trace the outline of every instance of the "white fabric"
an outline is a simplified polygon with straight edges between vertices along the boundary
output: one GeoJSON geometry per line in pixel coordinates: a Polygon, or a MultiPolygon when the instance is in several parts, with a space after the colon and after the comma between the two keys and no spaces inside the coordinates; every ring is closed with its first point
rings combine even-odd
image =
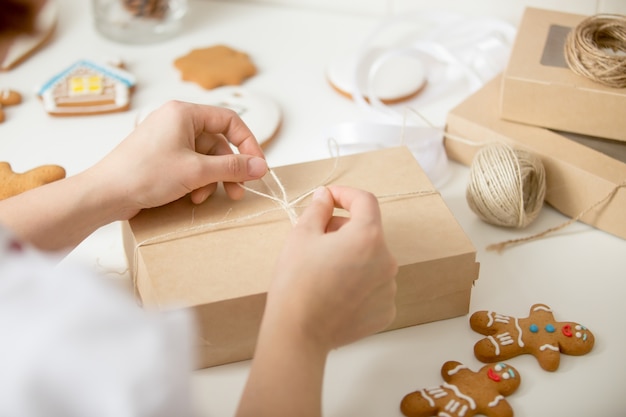
{"type": "Polygon", "coordinates": [[[142,309],[128,293],[105,278],[83,269],[57,266],[54,261],[29,248],[15,249],[16,245],[5,231],[0,232],[0,416],[41,417],[151,417],[191,416],[190,381],[193,359],[191,342],[193,324],[190,313],[183,311],[166,313],[148,312],[142,309]]]}

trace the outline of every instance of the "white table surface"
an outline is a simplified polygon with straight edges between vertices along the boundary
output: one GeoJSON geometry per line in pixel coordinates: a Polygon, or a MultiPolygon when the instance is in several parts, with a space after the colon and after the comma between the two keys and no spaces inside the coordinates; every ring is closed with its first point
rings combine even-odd
{"type": "MultiPolygon", "coordinates": [[[[171,62],[191,49],[223,43],[249,53],[260,72],[245,83],[245,87],[274,98],[283,110],[283,125],[266,152],[269,163],[274,166],[330,157],[321,130],[340,123],[367,120],[363,110],[331,89],[324,78],[325,68],[337,55],[354,49],[379,22],[373,18],[277,7],[192,1],[193,11],[181,36],[158,45],[136,46],[118,44],[100,37],[94,30],[88,1],[60,0],[60,23],[51,43],[16,69],[0,75],[0,87],[16,89],[24,94],[24,104],[6,109],[6,121],[0,125],[0,160],[9,161],[17,172],[42,164],[54,163],[64,166],[70,176],[95,163],[127,135],[141,112],[171,98],[202,100],[203,90],[193,83],[182,82],[171,62]],[[82,118],[55,118],[47,116],[33,93],[35,86],[79,58],[121,57],[139,81],[130,112],[82,118]]],[[[582,415],[624,416],[626,400],[622,387],[626,386],[626,300],[626,241],[578,223],[541,240],[515,247],[500,254],[485,251],[488,244],[541,231],[567,219],[547,206],[533,224],[523,231],[504,230],[482,223],[469,209],[464,197],[468,168],[450,162],[449,180],[439,187],[442,196],[477,248],[477,258],[481,265],[480,277],[473,289],[470,312],[486,309],[525,318],[531,305],[540,301],[553,307],[557,320],[577,321],[589,327],[597,337],[593,352],[581,357],[563,356],[559,370],[553,373],[542,371],[532,356],[519,357],[508,361],[522,372],[523,381],[519,390],[508,399],[518,417],[582,415]]],[[[477,370],[482,364],[473,357],[472,345],[482,337],[469,328],[468,316],[382,333],[334,351],[329,358],[324,395],[325,416],[401,416],[398,403],[410,391],[441,384],[439,369],[446,360],[457,360],[477,370]]],[[[233,415],[250,366],[248,361],[198,371],[193,375],[194,397],[200,416],[233,415]]],[[[128,279],[119,223],[99,229],[62,261],[82,263],[111,276],[128,279]]],[[[462,93],[437,100],[422,111],[434,123],[443,125],[447,111],[463,97],[462,93]]]]}

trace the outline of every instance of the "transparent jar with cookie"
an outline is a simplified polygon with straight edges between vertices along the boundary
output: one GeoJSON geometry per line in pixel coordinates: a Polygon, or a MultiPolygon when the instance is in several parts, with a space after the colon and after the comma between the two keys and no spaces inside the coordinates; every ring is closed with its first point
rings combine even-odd
{"type": "Polygon", "coordinates": [[[94,21],[97,31],[107,38],[119,42],[131,44],[140,44],[153,43],[169,39],[177,35],[182,27],[183,20],[187,13],[189,5],[187,0],[92,0],[94,21]]]}

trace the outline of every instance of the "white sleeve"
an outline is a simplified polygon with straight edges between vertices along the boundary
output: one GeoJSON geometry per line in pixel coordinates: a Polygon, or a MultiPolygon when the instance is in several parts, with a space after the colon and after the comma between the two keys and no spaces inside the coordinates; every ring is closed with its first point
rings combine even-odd
{"type": "Polygon", "coordinates": [[[0,415],[27,417],[186,417],[192,415],[190,380],[194,362],[192,345],[193,323],[190,312],[179,310],[166,313],[148,312],[139,307],[131,295],[108,279],[78,268],[59,267],[44,256],[15,242],[0,228],[0,415]]]}

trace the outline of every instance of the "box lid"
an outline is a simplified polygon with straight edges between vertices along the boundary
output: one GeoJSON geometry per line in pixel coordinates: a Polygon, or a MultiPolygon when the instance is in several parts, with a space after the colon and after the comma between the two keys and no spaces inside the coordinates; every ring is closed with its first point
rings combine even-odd
{"type": "Polygon", "coordinates": [[[573,72],[566,63],[564,52],[565,39],[568,33],[588,16],[528,7],[523,15],[507,66],[504,72],[501,99],[500,116],[505,119],[532,125],[619,140],[626,140],[626,118],[621,117],[618,109],[626,108],[626,88],[613,88],[606,86],[573,72]]]}

